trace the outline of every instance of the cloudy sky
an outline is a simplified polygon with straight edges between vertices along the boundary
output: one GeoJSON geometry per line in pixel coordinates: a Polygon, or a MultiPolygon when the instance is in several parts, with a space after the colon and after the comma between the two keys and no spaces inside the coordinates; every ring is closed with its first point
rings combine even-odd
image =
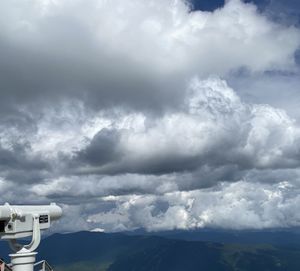
{"type": "Polygon", "coordinates": [[[300,8],[297,0],[270,0],[240,1],[196,0],[192,2],[180,0],[1,0],[0,8],[0,203],[29,204],[56,202],[64,208],[64,219],[56,226],[62,231],[101,229],[109,232],[143,228],[150,231],[209,227],[231,229],[291,228],[300,226],[300,18],[300,8]]]}

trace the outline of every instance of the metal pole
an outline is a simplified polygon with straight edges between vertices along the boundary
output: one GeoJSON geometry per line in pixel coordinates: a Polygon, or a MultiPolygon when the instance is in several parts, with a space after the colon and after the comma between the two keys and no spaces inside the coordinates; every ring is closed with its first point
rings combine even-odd
{"type": "Polygon", "coordinates": [[[24,253],[20,253],[12,254],[8,255],[11,257],[12,270],[15,271],[33,271],[34,269],[34,265],[36,258],[36,256],[37,252],[26,252],[24,253]]]}

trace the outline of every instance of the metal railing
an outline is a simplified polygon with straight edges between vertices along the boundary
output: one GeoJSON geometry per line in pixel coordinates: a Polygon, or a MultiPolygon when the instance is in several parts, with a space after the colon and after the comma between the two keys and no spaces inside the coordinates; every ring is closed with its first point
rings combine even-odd
{"type": "Polygon", "coordinates": [[[53,269],[50,265],[46,260],[42,260],[42,261],[35,263],[34,266],[35,268],[40,267],[39,269],[36,270],[43,271],[53,271],[53,269]]]}
{"type": "Polygon", "coordinates": [[[1,259],[0,260],[0,271],[12,271],[11,267],[7,264],[1,259]]]}
{"type": "MultiPolygon", "coordinates": [[[[34,264],[35,270],[42,271],[54,271],[53,269],[47,261],[43,260],[43,261],[38,262],[34,264]]],[[[0,261],[0,271],[12,271],[12,269],[10,265],[5,263],[1,258],[0,261]]]]}

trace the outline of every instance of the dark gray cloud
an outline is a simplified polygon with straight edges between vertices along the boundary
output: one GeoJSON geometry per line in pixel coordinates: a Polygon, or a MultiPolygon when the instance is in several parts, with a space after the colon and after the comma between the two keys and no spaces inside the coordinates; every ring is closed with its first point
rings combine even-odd
{"type": "Polygon", "coordinates": [[[40,181],[44,179],[51,168],[50,164],[46,161],[39,155],[33,155],[29,144],[23,144],[15,143],[8,149],[0,145],[0,166],[1,176],[9,180],[19,183],[35,183],[40,181]]]}
{"type": "Polygon", "coordinates": [[[104,128],[97,133],[93,138],[90,143],[85,149],[80,151],[77,155],[78,160],[88,163],[88,164],[101,166],[111,162],[116,162],[121,159],[122,153],[118,150],[118,146],[120,138],[120,132],[115,129],[110,129],[104,128]]]}

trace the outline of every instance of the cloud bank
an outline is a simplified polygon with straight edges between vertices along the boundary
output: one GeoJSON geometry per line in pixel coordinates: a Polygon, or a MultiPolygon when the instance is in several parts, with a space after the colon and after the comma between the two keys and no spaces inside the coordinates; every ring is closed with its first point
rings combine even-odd
{"type": "MultiPolygon", "coordinates": [[[[250,88],[245,84],[235,83],[246,76],[246,82],[258,78],[266,79],[264,86],[269,87],[270,74],[278,80],[283,76],[299,77],[298,67],[295,56],[300,44],[300,32],[297,27],[273,21],[253,5],[236,0],[228,1],[224,7],[211,12],[192,11],[189,2],[168,0],[158,1],[106,1],[30,0],[25,2],[5,1],[0,2],[0,50],[2,57],[0,64],[0,176],[1,202],[24,203],[38,203],[56,201],[63,205],[68,215],[59,225],[60,229],[73,230],[100,228],[110,231],[134,229],[142,227],[148,230],[187,229],[200,227],[247,228],[288,227],[299,226],[299,218],[296,213],[299,184],[300,148],[298,119],[293,119],[285,109],[247,99],[239,88],[250,88]],[[232,82],[239,89],[234,90],[228,82],[232,82]]],[[[272,100],[272,91],[268,91],[267,99],[272,100]]]]}

